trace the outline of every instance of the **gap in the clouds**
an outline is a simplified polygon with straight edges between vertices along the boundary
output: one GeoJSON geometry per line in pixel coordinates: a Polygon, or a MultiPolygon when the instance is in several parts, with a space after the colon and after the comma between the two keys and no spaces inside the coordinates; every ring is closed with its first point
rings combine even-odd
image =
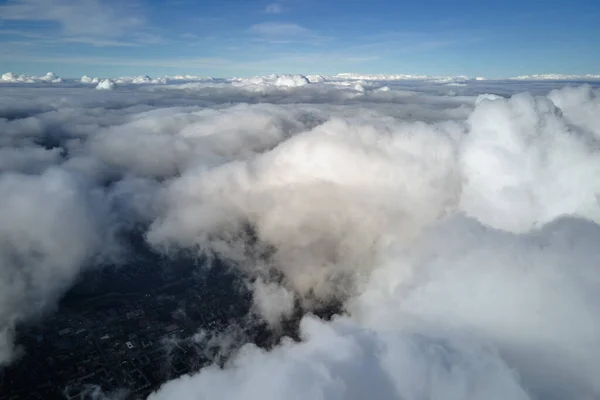
{"type": "MultiPolygon", "coordinates": [[[[44,379],[52,383],[54,390],[63,389],[63,394],[48,389],[48,399],[77,394],[81,398],[112,398],[131,399],[142,398],[165,382],[187,373],[193,373],[208,365],[215,364],[222,367],[244,344],[251,343],[267,350],[278,345],[284,336],[299,342],[299,324],[303,316],[310,313],[327,320],[341,312],[341,303],[315,303],[313,309],[305,310],[297,300],[293,313],[281,320],[277,327],[271,327],[253,311],[252,283],[257,278],[242,275],[243,269],[213,255],[199,255],[197,251],[177,250],[164,254],[150,247],[144,237],[145,229],[139,226],[120,235],[125,249],[118,263],[110,263],[88,269],[80,275],[76,283],[62,298],[52,314],[18,326],[16,343],[24,350],[20,359],[4,371],[4,385],[11,383],[27,388],[27,379],[44,379]],[[41,358],[54,357],[58,348],[63,354],[78,349],[77,365],[68,366],[73,360],[54,359],[55,371],[47,371],[47,376],[30,377],[25,372],[41,358]],[[86,366],[94,357],[106,359],[105,367],[91,372],[88,378],[80,382],[69,382],[68,371],[86,366]],[[134,352],[128,365],[111,365],[111,352],[127,351],[113,346],[125,347],[127,343],[144,348],[138,353],[134,352]],[[138,382],[130,372],[140,370],[151,382],[138,382]]],[[[246,226],[241,233],[249,238],[248,247],[257,246],[251,227],[246,226]]],[[[281,282],[281,277],[274,274],[270,276],[273,282],[281,282]]]]}

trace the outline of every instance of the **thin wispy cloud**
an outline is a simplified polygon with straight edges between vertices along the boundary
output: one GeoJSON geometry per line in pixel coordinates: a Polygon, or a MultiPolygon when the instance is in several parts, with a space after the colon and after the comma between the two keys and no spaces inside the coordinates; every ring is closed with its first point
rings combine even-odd
{"type": "Polygon", "coordinates": [[[54,45],[64,43],[73,43],[86,44],[95,47],[139,47],[141,44],[137,42],[120,40],[113,38],[106,38],[83,36],[61,36],[53,35],[51,31],[44,30],[42,31],[33,31],[10,29],[5,30],[0,30],[0,36],[8,37],[12,38],[4,43],[22,43],[30,46],[41,45],[54,45]]]}
{"type": "Polygon", "coordinates": [[[28,30],[20,29],[10,29],[8,34],[19,40],[27,39],[31,45],[44,45],[62,43],[75,43],[87,45],[94,47],[138,47],[142,45],[164,43],[164,39],[155,33],[152,28],[148,26],[141,7],[132,2],[126,2],[92,0],[10,0],[6,4],[0,5],[0,19],[7,23],[21,23],[34,24],[28,30]]]}
{"type": "Polygon", "coordinates": [[[106,66],[138,67],[143,68],[156,67],[176,69],[193,68],[221,68],[231,64],[231,60],[213,57],[181,58],[170,59],[150,58],[152,59],[136,58],[98,57],[51,57],[28,55],[16,55],[12,57],[16,61],[20,61],[40,63],[59,64],[99,65],[106,66]]]}
{"type": "Polygon", "coordinates": [[[181,39],[190,40],[196,40],[200,39],[200,36],[196,34],[188,32],[184,33],[179,36],[181,39]]]}
{"type": "Polygon", "coordinates": [[[323,52],[305,52],[301,53],[281,52],[262,60],[241,62],[232,57],[200,57],[178,58],[168,60],[157,58],[134,58],[66,56],[40,56],[28,54],[16,54],[12,56],[14,60],[32,63],[70,64],[81,65],[112,66],[150,68],[156,67],[173,69],[202,68],[212,69],[227,68],[234,64],[256,73],[268,70],[273,65],[308,68],[318,62],[359,64],[375,60],[379,57],[369,56],[358,56],[342,52],[327,53],[323,52]]]}
{"type": "Polygon", "coordinates": [[[0,35],[6,37],[13,37],[33,39],[41,39],[48,38],[48,35],[43,32],[32,32],[27,30],[17,29],[0,29],[0,35]]]}
{"type": "Polygon", "coordinates": [[[158,34],[152,32],[148,30],[137,32],[130,37],[135,43],[147,45],[155,45],[167,43],[167,40],[162,36],[158,34]]]}
{"type": "Polygon", "coordinates": [[[9,43],[24,42],[31,46],[36,45],[54,45],[64,43],[73,43],[86,44],[95,47],[140,47],[142,42],[138,37],[135,41],[128,41],[111,38],[105,38],[85,36],[61,36],[53,35],[51,31],[32,31],[10,29],[12,30],[0,30],[0,35],[6,37],[10,37],[14,40],[8,40],[4,43],[9,43]]]}
{"type": "Polygon", "coordinates": [[[13,0],[0,7],[0,18],[11,21],[35,21],[55,23],[59,26],[63,33],[71,35],[80,35],[102,37],[118,37],[132,30],[141,28],[144,24],[143,17],[124,4],[111,1],[89,0],[13,0]]]}
{"type": "Polygon", "coordinates": [[[284,44],[298,42],[310,44],[317,44],[333,38],[322,35],[317,32],[302,26],[295,23],[267,22],[253,25],[249,28],[249,33],[254,34],[256,39],[257,39],[275,44],[284,44]]]}
{"type": "Polygon", "coordinates": [[[285,10],[282,4],[278,3],[272,3],[268,5],[267,5],[264,11],[268,14],[280,14],[284,12],[285,10]]]}
{"type": "Polygon", "coordinates": [[[306,36],[313,35],[313,32],[311,30],[294,23],[276,23],[266,22],[268,23],[254,24],[250,29],[251,32],[265,36],[306,36]]]}
{"type": "Polygon", "coordinates": [[[131,42],[115,40],[97,38],[89,37],[67,37],[55,41],[55,42],[76,43],[87,44],[91,45],[95,47],[139,47],[141,44],[131,42]]]}

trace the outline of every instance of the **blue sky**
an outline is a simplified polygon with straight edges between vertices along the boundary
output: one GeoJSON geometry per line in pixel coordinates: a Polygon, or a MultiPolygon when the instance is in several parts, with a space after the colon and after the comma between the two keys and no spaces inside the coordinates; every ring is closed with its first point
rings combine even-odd
{"type": "Polygon", "coordinates": [[[600,73],[600,0],[455,0],[285,0],[277,1],[237,0],[0,0],[0,70],[39,75],[51,71],[65,77],[78,77],[84,74],[99,76],[195,74],[213,76],[245,76],[275,73],[333,74],[338,72],[393,73],[502,77],[539,73],[558,73],[573,74],[600,73]]]}

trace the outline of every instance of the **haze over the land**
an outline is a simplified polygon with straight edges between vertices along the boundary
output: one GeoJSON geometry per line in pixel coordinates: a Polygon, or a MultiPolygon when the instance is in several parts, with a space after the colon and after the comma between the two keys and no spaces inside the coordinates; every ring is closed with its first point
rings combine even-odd
{"type": "Polygon", "coordinates": [[[600,397],[600,362],[596,350],[600,336],[600,100],[599,82],[590,76],[498,81],[455,77],[342,75],[332,76],[275,75],[243,79],[203,79],[191,76],[63,79],[53,74],[36,76],[3,74],[0,91],[0,365],[16,362],[22,349],[13,347],[15,328],[49,314],[82,272],[129,259],[132,248],[123,242],[124,233],[141,229],[148,244],[168,257],[182,250],[200,257],[209,253],[234,265],[253,293],[252,318],[264,320],[275,329],[300,306],[304,314],[300,327],[301,342],[285,341],[268,351],[248,343],[222,367],[213,366],[164,384],[150,399],[422,399],[594,399],[600,397]],[[344,312],[329,322],[310,315],[316,306],[340,302],[344,312]]]}

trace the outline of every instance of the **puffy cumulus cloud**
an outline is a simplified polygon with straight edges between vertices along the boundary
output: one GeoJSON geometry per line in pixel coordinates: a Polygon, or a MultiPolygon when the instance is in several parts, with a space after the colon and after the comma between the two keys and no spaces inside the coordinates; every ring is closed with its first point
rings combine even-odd
{"type": "Polygon", "coordinates": [[[255,91],[262,91],[267,90],[273,87],[286,88],[293,88],[307,85],[311,83],[307,77],[298,74],[294,75],[281,75],[273,74],[273,75],[248,78],[238,78],[233,80],[233,85],[255,91]]]}
{"type": "Polygon", "coordinates": [[[12,337],[16,325],[52,307],[56,299],[72,284],[86,261],[91,262],[103,243],[102,214],[95,198],[83,181],[59,169],[50,169],[40,175],[24,175],[17,173],[7,173],[0,175],[0,217],[3,221],[0,228],[0,366],[13,358],[12,337]]]}
{"type": "Polygon", "coordinates": [[[432,333],[463,337],[493,346],[505,362],[519,374],[523,388],[535,398],[596,398],[600,392],[597,377],[600,372],[600,364],[591,350],[600,335],[600,298],[597,291],[600,286],[600,272],[596,262],[599,251],[596,244],[600,234],[600,227],[592,222],[567,216],[526,234],[514,234],[488,227],[475,220],[459,215],[437,226],[421,238],[409,253],[392,257],[378,270],[362,295],[351,302],[351,313],[363,325],[379,331],[414,329],[432,333]]]}
{"type": "Polygon", "coordinates": [[[592,133],[595,137],[600,139],[600,93],[597,88],[593,89],[590,85],[584,85],[576,87],[567,87],[560,90],[553,90],[548,96],[561,110],[566,120],[571,123],[583,129],[587,132],[592,133]]]}
{"type": "Polygon", "coordinates": [[[462,167],[465,179],[461,204],[466,213],[494,226],[517,232],[527,231],[537,225],[546,223],[564,214],[580,215],[600,222],[600,210],[597,195],[600,191],[600,158],[595,137],[589,135],[584,128],[588,123],[597,126],[594,112],[587,113],[573,110],[597,108],[599,103],[594,103],[586,92],[573,93],[573,89],[567,89],[561,92],[553,92],[549,98],[520,94],[508,99],[482,100],[468,119],[470,130],[464,141],[462,152],[462,167]],[[552,99],[574,117],[566,118],[552,99]]]}
{"type": "Polygon", "coordinates": [[[95,84],[99,83],[99,79],[97,78],[93,78],[87,75],[84,75],[80,80],[81,83],[86,84],[95,84]]]}
{"type": "Polygon", "coordinates": [[[310,82],[305,76],[301,75],[284,75],[278,77],[275,83],[276,86],[294,87],[303,86],[310,83],[310,82]]]}
{"type": "Polygon", "coordinates": [[[113,81],[109,79],[105,79],[105,80],[100,81],[96,87],[97,90],[113,90],[116,86],[117,85],[113,81]]]}
{"type": "Polygon", "coordinates": [[[2,82],[8,82],[13,83],[17,82],[24,83],[33,83],[35,82],[33,78],[25,75],[18,75],[14,73],[10,72],[8,72],[1,75],[0,80],[2,82]]]}
{"type": "Polygon", "coordinates": [[[235,261],[244,271],[260,276],[255,285],[255,306],[271,324],[290,315],[293,298],[342,299],[347,316],[327,323],[306,315],[301,322],[301,343],[285,341],[269,352],[247,345],[222,369],[213,366],[166,384],[149,398],[237,398],[248,392],[257,398],[429,398],[593,399],[600,395],[600,365],[593,351],[600,336],[600,270],[597,265],[599,235],[596,175],[598,164],[595,112],[581,111],[595,108],[596,96],[592,89],[563,89],[541,97],[521,93],[510,98],[488,95],[473,101],[474,108],[464,123],[404,123],[384,118],[336,118],[305,132],[298,133],[268,152],[212,168],[192,169],[166,186],[163,209],[148,234],[151,241],[216,252],[235,261]]]}
{"type": "Polygon", "coordinates": [[[447,213],[459,199],[459,180],[453,136],[460,134],[460,126],[453,124],[430,126],[423,124],[400,124],[391,120],[349,121],[333,120],[306,132],[300,133],[268,152],[248,160],[228,163],[213,169],[197,168],[190,170],[169,185],[165,193],[167,205],[162,216],[153,225],[149,233],[150,242],[158,244],[164,243],[215,251],[221,257],[232,260],[251,273],[267,274],[273,269],[282,273],[287,284],[302,296],[328,300],[352,291],[354,275],[369,271],[376,266],[378,253],[394,240],[406,241],[418,234],[419,230],[447,213]],[[256,245],[248,247],[249,239],[255,235],[256,245]]]}
{"type": "Polygon", "coordinates": [[[224,110],[189,108],[169,108],[150,111],[130,116],[128,122],[101,129],[89,142],[89,151],[97,158],[109,165],[120,168],[127,172],[150,177],[169,177],[180,174],[194,165],[205,166],[213,166],[248,157],[273,147],[294,133],[301,130],[312,123],[310,119],[306,119],[307,111],[285,109],[268,105],[260,105],[254,106],[240,105],[224,110]]]}
{"type": "Polygon", "coordinates": [[[45,76],[32,76],[16,74],[11,72],[8,72],[1,75],[0,79],[0,83],[4,82],[7,83],[39,83],[43,82],[48,83],[61,83],[64,81],[62,79],[52,72],[48,72],[45,76]]]}

